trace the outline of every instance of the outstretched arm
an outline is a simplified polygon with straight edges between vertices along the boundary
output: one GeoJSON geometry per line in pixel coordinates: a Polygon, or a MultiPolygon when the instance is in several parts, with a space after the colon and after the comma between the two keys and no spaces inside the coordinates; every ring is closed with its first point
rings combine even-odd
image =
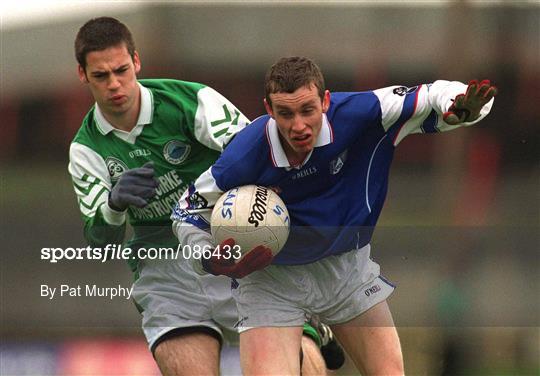
{"type": "Polygon", "coordinates": [[[479,84],[472,80],[469,86],[457,81],[438,80],[430,84],[423,84],[416,87],[408,88],[401,86],[393,86],[372,91],[378,98],[381,111],[381,124],[395,146],[405,137],[410,134],[421,133],[432,133],[448,131],[459,127],[473,125],[480,121],[490,112],[497,89],[486,80],[479,84]]]}

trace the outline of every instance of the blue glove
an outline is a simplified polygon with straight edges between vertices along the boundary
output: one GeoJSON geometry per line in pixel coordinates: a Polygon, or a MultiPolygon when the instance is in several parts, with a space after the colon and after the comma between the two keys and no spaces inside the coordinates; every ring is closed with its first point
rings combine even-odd
{"type": "Polygon", "coordinates": [[[128,206],[132,205],[142,209],[148,204],[148,200],[156,194],[156,188],[160,185],[155,176],[153,162],[148,162],[141,167],[128,170],[123,173],[116,184],[110,192],[108,201],[111,208],[118,211],[122,211],[126,210],[128,206]]]}

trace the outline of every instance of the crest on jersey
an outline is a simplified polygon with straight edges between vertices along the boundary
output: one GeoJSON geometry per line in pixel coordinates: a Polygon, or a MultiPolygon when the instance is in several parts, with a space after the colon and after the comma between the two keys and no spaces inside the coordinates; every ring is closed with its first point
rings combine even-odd
{"type": "Polygon", "coordinates": [[[399,86],[401,87],[394,88],[393,91],[394,94],[401,96],[415,92],[417,90],[418,86],[415,86],[410,88],[403,86],[399,86]]]}
{"type": "Polygon", "coordinates": [[[163,150],[163,154],[166,160],[170,163],[174,165],[178,165],[184,162],[187,158],[190,152],[191,146],[187,145],[180,141],[176,140],[171,140],[164,146],[163,150]]]}
{"type": "Polygon", "coordinates": [[[105,160],[106,165],[111,179],[113,181],[117,181],[124,172],[128,169],[125,163],[122,161],[114,157],[113,157],[108,156],[105,160]]]}
{"type": "Polygon", "coordinates": [[[208,207],[208,201],[201,195],[197,192],[196,191],[191,194],[190,194],[188,198],[189,206],[190,209],[203,209],[208,207]]]}
{"type": "Polygon", "coordinates": [[[346,149],[345,151],[341,153],[338,157],[330,162],[330,173],[333,175],[339,173],[343,166],[347,158],[348,151],[346,149]]]}

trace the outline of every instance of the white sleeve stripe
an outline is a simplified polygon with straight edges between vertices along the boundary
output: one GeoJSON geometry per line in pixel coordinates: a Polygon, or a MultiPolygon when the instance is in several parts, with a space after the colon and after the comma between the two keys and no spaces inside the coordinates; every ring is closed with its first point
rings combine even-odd
{"type": "Polygon", "coordinates": [[[84,198],[87,199],[91,199],[85,201],[82,197],[79,199],[80,205],[90,210],[94,209],[96,203],[103,193],[108,192],[108,191],[105,187],[101,187],[101,188],[98,192],[91,196],[92,195],[88,195],[84,198]]]}
{"type": "MultiPolygon", "coordinates": [[[[71,175],[75,192],[77,196],[80,211],[86,217],[94,217],[98,209],[107,203],[108,196],[111,186],[110,177],[104,160],[98,153],[87,146],[76,142],[70,145],[70,161],[68,169],[71,175]]],[[[115,218],[115,223],[110,224],[117,224],[119,218],[115,218]]],[[[111,217],[105,217],[107,221],[111,217]]]]}
{"type": "Polygon", "coordinates": [[[369,182],[371,166],[375,155],[382,141],[386,138],[388,134],[385,134],[379,141],[373,151],[372,155],[371,155],[368,167],[366,177],[366,182],[365,186],[366,191],[365,193],[366,203],[369,213],[371,213],[371,209],[369,197],[369,182]]]}

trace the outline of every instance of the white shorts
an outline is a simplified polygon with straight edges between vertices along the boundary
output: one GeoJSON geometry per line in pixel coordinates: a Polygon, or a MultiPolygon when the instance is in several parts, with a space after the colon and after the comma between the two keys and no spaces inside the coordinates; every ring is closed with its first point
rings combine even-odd
{"type": "Polygon", "coordinates": [[[142,328],[149,344],[150,349],[154,350],[154,344],[161,337],[175,329],[182,328],[196,327],[211,328],[223,339],[223,329],[230,329],[236,336],[236,330],[234,326],[238,319],[238,314],[235,302],[231,294],[231,278],[222,276],[218,277],[211,275],[200,276],[194,272],[190,260],[180,259],[178,260],[158,260],[146,261],[142,260],[139,266],[140,276],[134,283],[133,296],[135,301],[142,309],[142,328]]]}
{"type": "Polygon", "coordinates": [[[370,245],[336,256],[331,256],[310,264],[293,266],[281,265],[272,265],[238,280],[238,287],[233,290],[233,295],[237,303],[240,319],[237,325],[240,332],[253,327],[274,326],[300,326],[308,319],[314,317],[329,325],[347,322],[384,300],[394,291],[395,286],[380,276],[380,266],[370,259],[370,245]]]}

